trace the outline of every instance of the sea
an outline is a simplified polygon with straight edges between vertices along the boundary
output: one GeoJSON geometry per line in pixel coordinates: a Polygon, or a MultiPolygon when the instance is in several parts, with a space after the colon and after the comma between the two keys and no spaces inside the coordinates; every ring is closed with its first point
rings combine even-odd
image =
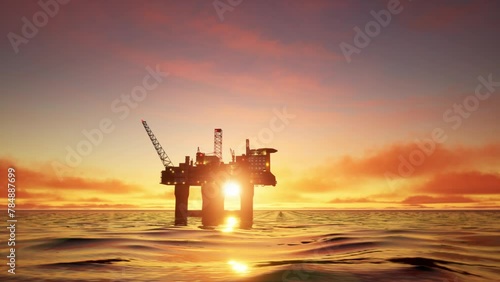
{"type": "MultiPolygon", "coordinates": [[[[237,218],[228,217],[224,225],[216,227],[202,227],[200,217],[190,217],[187,226],[173,226],[173,211],[17,211],[15,235],[15,274],[8,273],[10,248],[7,244],[10,230],[4,227],[0,234],[1,268],[0,281],[219,281],[397,281],[438,281],[443,282],[474,281],[500,281],[500,211],[445,211],[423,210],[406,211],[382,210],[309,210],[255,211],[253,229],[238,229],[237,218]]],[[[4,226],[9,226],[4,216],[4,226]]]]}

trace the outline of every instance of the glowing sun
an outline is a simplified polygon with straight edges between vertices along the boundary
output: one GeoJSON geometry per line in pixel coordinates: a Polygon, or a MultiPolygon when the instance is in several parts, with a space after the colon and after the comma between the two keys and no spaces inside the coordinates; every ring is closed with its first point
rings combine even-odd
{"type": "Polygon", "coordinates": [[[240,193],[240,186],[238,183],[230,181],[225,184],[223,188],[224,192],[224,195],[230,197],[238,196],[240,193]]]}

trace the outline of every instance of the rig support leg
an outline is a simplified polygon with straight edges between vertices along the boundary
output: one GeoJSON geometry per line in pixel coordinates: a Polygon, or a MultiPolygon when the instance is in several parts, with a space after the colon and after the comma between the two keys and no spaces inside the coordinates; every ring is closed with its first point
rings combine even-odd
{"type": "Polygon", "coordinates": [[[189,185],[183,184],[176,184],[175,187],[175,199],[176,197],[175,206],[175,225],[187,225],[188,209],[189,185]]]}
{"type": "Polygon", "coordinates": [[[202,226],[216,226],[222,223],[224,215],[224,196],[220,187],[214,183],[207,183],[202,185],[201,189],[202,195],[202,226]]]}
{"type": "Polygon", "coordinates": [[[251,228],[253,224],[253,205],[254,189],[254,185],[250,183],[244,183],[241,188],[240,211],[240,228],[251,228]]]}

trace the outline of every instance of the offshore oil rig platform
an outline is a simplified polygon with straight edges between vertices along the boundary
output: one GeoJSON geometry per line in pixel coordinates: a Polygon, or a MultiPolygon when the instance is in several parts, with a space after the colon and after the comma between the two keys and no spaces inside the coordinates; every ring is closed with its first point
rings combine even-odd
{"type": "Polygon", "coordinates": [[[228,183],[237,183],[240,188],[240,228],[251,228],[253,224],[253,208],[254,186],[276,185],[276,178],[271,171],[271,154],[277,152],[277,149],[269,148],[250,149],[249,139],[246,140],[246,150],[244,154],[236,156],[234,150],[231,150],[232,160],[228,163],[223,163],[222,156],[222,129],[214,129],[214,153],[205,154],[198,149],[195,160],[186,155],[184,163],[174,166],[170,159],[145,121],[141,121],[165,168],[161,173],[161,184],[174,186],[175,204],[175,225],[187,225],[188,211],[188,202],[190,186],[201,186],[202,200],[202,225],[207,226],[215,226],[221,224],[224,218],[224,198],[223,187],[228,183]]]}

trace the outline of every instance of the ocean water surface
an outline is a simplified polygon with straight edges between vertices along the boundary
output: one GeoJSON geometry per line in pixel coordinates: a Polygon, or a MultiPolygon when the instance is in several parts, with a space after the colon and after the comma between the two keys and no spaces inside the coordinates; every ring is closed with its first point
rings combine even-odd
{"type": "MultiPolygon", "coordinates": [[[[201,218],[190,218],[187,227],[173,227],[173,211],[18,211],[16,230],[16,275],[9,274],[6,267],[8,247],[3,239],[0,248],[3,259],[0,281],[251,281],[500,281],[500,211],[255,211],[255,223],[253,229],[243,230],[234,227],[234,219],[228,219],[226,225],[215,228],[201,228],[201,218]]],[[[8,233],[2,229],[1,237],[8,238],[8,233]]]]}

